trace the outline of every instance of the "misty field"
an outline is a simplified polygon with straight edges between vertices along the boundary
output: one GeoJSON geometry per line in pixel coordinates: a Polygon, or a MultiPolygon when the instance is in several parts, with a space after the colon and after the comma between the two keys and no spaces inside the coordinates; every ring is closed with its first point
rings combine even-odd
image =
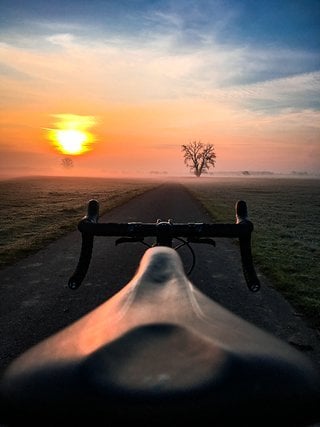
{"type": "Polygon", "coordinates": [[[1,199],[0,212],[0,269],[41,248],[46,244],[70,231],[75,230],[78,222],[84,215],[88,200],[95,197],[100,203],[100,215],[116,206],[121,204],[159,184],[151,180],[127,179],[111,179],[93,178],[36,177],[0,181],[0,195],[1,199]]]}
{"type": "Polygon", "coordinates": [[[235,222],[235,202],[241,199],[247,202],[249,218],[254,224],[254,231],[252,239],[254,262],[277,289],[290,301],[297,311],[303,313],[315,327],[320,328],[320,179],[266,178],[213,178],[190,179],[183,182],[186,187],[198,198],[210,213],[215,222],[235,222]]]}
{"type": "MultiPolygon", "coordinates": [[[[320,328],[320,229],[319,225],[320,213],[320,179],[262,178],[245,177],[235,178],[224,178],[208,177],[194,178],[179,180],[203,204],[210,213],[214,222],[235,222],[235,201],[242,199],[247,202],[250,220],[254,223],[255,229],[252,238],[254,261],[258,268],[301,314],[307,317],[314,326],[320,328]]],[[[97,198],[101,204],[101,214],[160,184],[158,180],[138,179],[67,178],[46,178],[29,178],[0,181],[1,204],[0,209],[0,269],[41,248],[46,244],[70,231],[76,230],[77,223],[84,214],[84,208],[90,198],[97,198]]]]}

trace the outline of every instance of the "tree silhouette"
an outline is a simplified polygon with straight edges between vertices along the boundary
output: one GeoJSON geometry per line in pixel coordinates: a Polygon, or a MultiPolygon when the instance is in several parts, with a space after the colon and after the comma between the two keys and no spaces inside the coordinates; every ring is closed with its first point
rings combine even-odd
{"type": "Polygon", "coordinates": [[[199,141],[193,141],[188,144],[182,145],[182,149],[184,157],[184,162],[189,169],[194,173],[196,177],[200,177],[202,173],[207,173],[211,165],[214,168],[216,160],[216,156],[213,144],[204,144],[199,141]]]}
{"type": "Polygon", "coordinates": [[[69,169],[73,167],[74,166],[73,161],[71,158],[67,157],[61,160],[61,166],[64,168],[69,169]]]}

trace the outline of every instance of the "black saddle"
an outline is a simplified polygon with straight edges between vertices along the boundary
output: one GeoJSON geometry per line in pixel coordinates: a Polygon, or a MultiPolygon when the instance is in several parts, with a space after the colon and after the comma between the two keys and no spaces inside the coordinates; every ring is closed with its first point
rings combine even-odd
{"type": "Polygon", "coordinates": [[[201,425],[221,426],[230,425],[262,426],[274,424],[284,426],[307,426],[320,419],[320,374],[310,361],[295,349],[231,313],[196,289],[184,273],[180,258],[172,248],[156,247],[147,250],[133,279],[116,295],[78,321],[30,349],[11,364],[2,379],[0,388],[1,420],[9,425],[77,425],[85,423],[91,425],[125,425],[137,422],[166,426],[186,422],[201,425]]]}

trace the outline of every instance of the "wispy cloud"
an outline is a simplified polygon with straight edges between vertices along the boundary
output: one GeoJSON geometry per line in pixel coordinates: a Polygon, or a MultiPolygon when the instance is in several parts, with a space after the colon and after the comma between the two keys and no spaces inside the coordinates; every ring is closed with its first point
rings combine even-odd
{"type": "Polygon", "coordinates": [[[248,109],[269,110],[319,108],[318,102],[320,90],[319,72],[299,73],[301,63],[317,61],[312,54],[299,51],[295,52],[272,50],[261,52],[245,47],[230,46],[227,48],[212,40],[210,46],[203,46],[200,50],[185,46],[184,50],[177,52],[173,47],[176,34],[156,35],[142,45],[134,40],[122,38],[81,39],[70,33],[58,33],[44,36],[38,43],[38,48],[22,49],[17,46],[3,43],[0,50],[4,67],[14,69],[15,73],[10,74],[11,81],[21,80],[26,74],[37,82],[46,81],[48,92],[57,85],[64,84],[75,91],[80,87],[84,97],[90,90],[91,96],[95,94],[101,99],[112,101],[134,102],[146,100],[188,98],[203,98],[233,103],[243,103],[248,109]],[[285,66],[278,66],[280,55],[288,69],[288,76],[285,75],[285,66]],[[50,45],[59,49],[50,49],[50,45]]]}
{"type": "Polygon", "coordinates": [[[72,34],[68,33],[57,33],[59,34],[54,34],[46,38],[50,43],[60,46],[64,48],[69,48],[74,46],[73,41],[74,43],[74,37],[72,34]]]}
{"type": "Polygon", "coordinates": [[[237,105],[242,106],[255,111],[265,112],[277,114],[283,110],[289,110],[296,111],[309,109],[312,110],[320,110],[320,72],[313,72],[287,77],[264,81],[252,84],[234,86],[223,89],[218,89],[210,93],[210,97],[224,101],[229,102],[233,101],[237,105]]]}

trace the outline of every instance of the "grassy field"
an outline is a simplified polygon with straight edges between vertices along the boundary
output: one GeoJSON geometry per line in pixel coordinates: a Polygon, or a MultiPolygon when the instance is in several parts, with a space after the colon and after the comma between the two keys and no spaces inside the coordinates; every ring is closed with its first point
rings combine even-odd
{"type": "Polygon", "coordinates": [[[101,214],[159,184],[157,181],[133,179],[108,179],[90,178],[36,177],[0,181],[0,195],[1,199],[0,212],[0,269],[41,248],[47,243],[61,236],[69,231],[75,230],[79,219],[84,215],[87,202],[92,198],[97,198],[100,203],[100,214],[101,214]]]}
{"type": "MultiPolygon", "coordinates": [[[[272,283],[312,325],[320,329],[320,228],[318,223],[320,216],[320,179],[260,178],[247,177],[239,178],[210,178],[202,177],[186,179],[180,182],[207,208],[215,222],[235,222],[235,201],[242,199],[247,202],[250,220],[254,223],[255,228],[252,239],[254,262],[272,283]]],[[[84,214],[84,207],[89,199],[96,198],[100,201],[101,214],[158,185],[159,181],[136,179],[62,178],[39,177],[0,181],[1,204],[0,209],[0,269],[41,248],[47,243],[75,229],[79,220],[84,214]]]]}
{"type": "Polygon", "coordinates": [[[210,213],[216,222],[235,222],[235,202],[241,199],[247,202],[249,218],[254,224],[254,232],[252,236],[253,254],[255,263],[276,288],[290,301],[297,311],[307,317],[313,326],[320,328],[320,179],[266,178],[206,178],[202,177],[198,179],[189,179],[182,183],[200,200],[210,213]]]}

